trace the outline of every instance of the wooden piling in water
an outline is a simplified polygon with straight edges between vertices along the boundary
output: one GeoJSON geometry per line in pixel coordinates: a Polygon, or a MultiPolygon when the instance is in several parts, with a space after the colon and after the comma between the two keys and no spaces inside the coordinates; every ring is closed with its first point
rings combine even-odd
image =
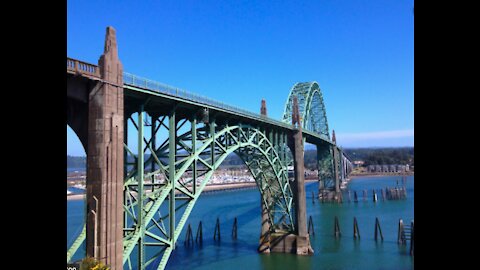
{"type": "Polygon", "coordinates": [[[313,223],[312,216],[309,217],[308,226],[308,234],[310,234],[314,236],[315,234],[314,227],[313,223]]]}
{"type": "Polygon", "coordinates": [[[404,233],[404,227],[403,220],[401,219],[399,219],[398,233],[398,237],[397,238],[398,244],[405,244],[404,233]]]}
{"type": "Polygon", "coordinates": [[[348,201],[350,204],[351,200],[351,193],[349,189],[348,191],[348,201]]]}
{"type": "Polygon", "coordinates": [[[334,234],[336,238],[340,237],[341,235],[341,233],[339,225],[338,217],[336,215],[335,217],[334,233],[334,234]]]}
{"type": "Polygon", "coordinates": [[[354,238],[356,239],[357,237],[360,238],[360,234],[359,232],[358,225],[356,217],[354,217],[354,238]]]}
{"type": "Polygon", "coordinates": [[[315,195],[313,190],[312,193],[312,203],[315,204],[315,195]]]}
{"type": "Polygon", "coordinates": [[[381,239],[383,242],[383,236],[380,225],[378,218],[379,217],[376,217],[375,226],[375,241],[377,241],[377,239],[378,231],[380,234],[381,239]]]}
{"type": "Polygon", "coordinates": [[[382,200],[385,201],[386,199],[386,194],[384,189],[381,189],[382,196],[382,200]]]}
{"type": "Polygon", "coordinates": [[[192,231],[191,226],[189,223],[188,226],[186,236],[184,242],[184,246],[190,246],[191,243],[193,247],[193,235],[192,231]]]}
{"type": "Polygon", "coordinates": [[[411,227],[410,244],[410,255],[413,256],[414,254],[414,220],[412,220],[411,223],[411,227]]]}
{"type": "Polygon", "coordinates": [[[373,202],[377,202],[377,195],[375,191],[375,189],[373,189],[373,202]]]}
{"type": "Polygon", "coordinates": [[[237,216],[236,218],[235,216],[234,221],[232,229],[232,239],[236,240],[237,238],[237,216]]]}
{"type": "Polygon", "coordinates": [[[358,198],[357,193],[358,192],[354,191],[354,202],[357,203],[358,203],[358,198]]]}
{"type": "Polygon", "coordinates": [[[220,227],[219,218],[217,218],[214,232],[214,240],[217,240],[217,236],[218,236],[218,240],[219,242],[221,238],[220,235],[220,227]]]}
{"type": "Polygon", "coordinates": [[[202,225],[202,221],[200,221],[197,229],[196,237],[195,242],[201,244],[203,243],[203,236],[202,225]]]}

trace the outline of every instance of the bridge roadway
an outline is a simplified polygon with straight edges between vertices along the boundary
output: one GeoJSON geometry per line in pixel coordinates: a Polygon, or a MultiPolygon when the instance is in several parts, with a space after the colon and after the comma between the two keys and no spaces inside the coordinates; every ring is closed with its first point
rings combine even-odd
{"type": "MultiPolygon", "coordinates": [[[[234,121],[246,124],[251,124],[260,122],[269,127],[275,127],[276,129],[292,131],[296,128],[290,124],[255,113],[203,96],[175,87],[131,74],[123,71],[123,87],[125,90],[125,110],[135,112],[139,104],[145,100],[150,99],[147,105],[145,105],[145,111],[157,111],[161,114],[167,114],[169,109],[168,104],[172,104],[172,101],[178,102],[176,115],[181,118],[183,116],[187,117],[191,115],[191,111],[205,108],[215,112],[215,117],[218,121],[227,120],[230,122],[234,121]]],[[[97,65],[92,64],[71,58],[67,58],[67,73],[73,75],[80,75],[90,80],[104,83],[108,83],[100,77],[97,65]]],[[[302,129],[303,136],[307,142],[316,145],[324,143],[334,146],[335,145],[327,136],[304,129],[302,129]]]]}

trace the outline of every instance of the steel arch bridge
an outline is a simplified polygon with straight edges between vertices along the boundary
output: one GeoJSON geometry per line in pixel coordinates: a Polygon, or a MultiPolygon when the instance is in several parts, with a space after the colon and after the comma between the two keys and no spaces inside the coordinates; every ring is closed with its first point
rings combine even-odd
{"type": "Polygon", "coordinates": [[[228,155],[234,152],[242,159],[254,178],[261,196],[268,224],[267,234],[294,234],[308,239],[305,225],[298,220],[306,220],[303,184],[296,174],[294,179],[289,178],[288,167],[295,162],[294,152],[303,149],[303,145],[297,145],[291,137],[298,129],[292,125],[292,101],[295,96],[299,102],[298,110],[301,117],[303,141],[317,145],[320,186],[331,187],[325,179],[329,178],[338,190],[339,181],[348,175],[349,162],[330,138],[324,103],[318,83],[295,83],[287,100],[283,120],[279,121],[224,104],[220,102],[124,72],[117,55],[115,33],[108,27],[104,55],[100,58],[98,66],[67,58],[67,123],[79,137],[87,151],[87,207],[86,224],[67,252],[67,263],[85,242],[88,255],[102,259],[114,269],[164,269],[191,212],[206,184],[228,155]]]}
{"type": "MultiPolygon", "coordinates": [[[[318,83],[315,81],[311,82],[301,82],[294,84],[287,99],[282,120],[285,123],[292,123],[292,104],[293,97],[297,97],[299,107],[300,119],[303,129],[311,131],[316,133],[326,140],[330,140],[330,135],[325,106],[322,93],[318,83]]],[[[334,174],[335,174],[333,158],[333,148],[326,145],[317,145],[318,174],[321,194],[325,190],[335,190],[335,183],[334,174]]]]}
{"type": "Polygon", "coordinates": [[[298,100],[300,119],[304,129],[323,135],[328,141],[330,138],[325,106],[323,100],[323,96],[318,83],[314,81],[312,82],[308,82],[296,83],[292,88],[287,99],[282,120],[285,123],[292,123],[292,111],[293,97],[296,96],[298,100]]]}

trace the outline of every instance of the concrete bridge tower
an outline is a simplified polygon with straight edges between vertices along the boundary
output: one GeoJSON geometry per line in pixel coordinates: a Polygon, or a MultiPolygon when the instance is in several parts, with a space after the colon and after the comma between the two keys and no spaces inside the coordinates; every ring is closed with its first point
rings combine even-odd
{"type": "Polygon", "coordinates": [[[115,29],[108,27],[106,33],[104,52],[98,62],[101,80],[100,85],[89,93],[88,108],[88,138],[87,161],[87,194],[86,198],[87,208],[86,240],[87,256],[94,257],[108,265],[113,269],[123,269],[122,257],[123,249],[123,206],[124,160],[124,106],[123,83],[123,68],[118,56],[117,43],[115,29]]]}
{"type": "Polygon", "coordinates": [[[298,128],[293,131],[292,137],[289,139],[294,158],[294,169],[295,183],[293,186],[293,193],[295,205],[295,217],[297,233],[296,238],[296,253],[299,255],[304,255],[313,254],[313,250],[310,243],[309,235],[307,231],[306,202],[304,164],[304,149],[302,132],[302,128],[299,111],[297,98],[296,95],[293,99],[292,122],[293,127],[294,126],[298,128]]]}

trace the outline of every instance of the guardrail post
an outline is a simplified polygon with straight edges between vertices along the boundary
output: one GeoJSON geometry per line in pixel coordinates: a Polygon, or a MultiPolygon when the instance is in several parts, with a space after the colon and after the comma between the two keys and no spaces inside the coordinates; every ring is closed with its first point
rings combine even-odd
{"type": "Polygon", "coordinates": [[[78,60],[75,60],[74,63],[74,67],[75,73],[78,73],[78,67],[79,63],[78,60]]]}

